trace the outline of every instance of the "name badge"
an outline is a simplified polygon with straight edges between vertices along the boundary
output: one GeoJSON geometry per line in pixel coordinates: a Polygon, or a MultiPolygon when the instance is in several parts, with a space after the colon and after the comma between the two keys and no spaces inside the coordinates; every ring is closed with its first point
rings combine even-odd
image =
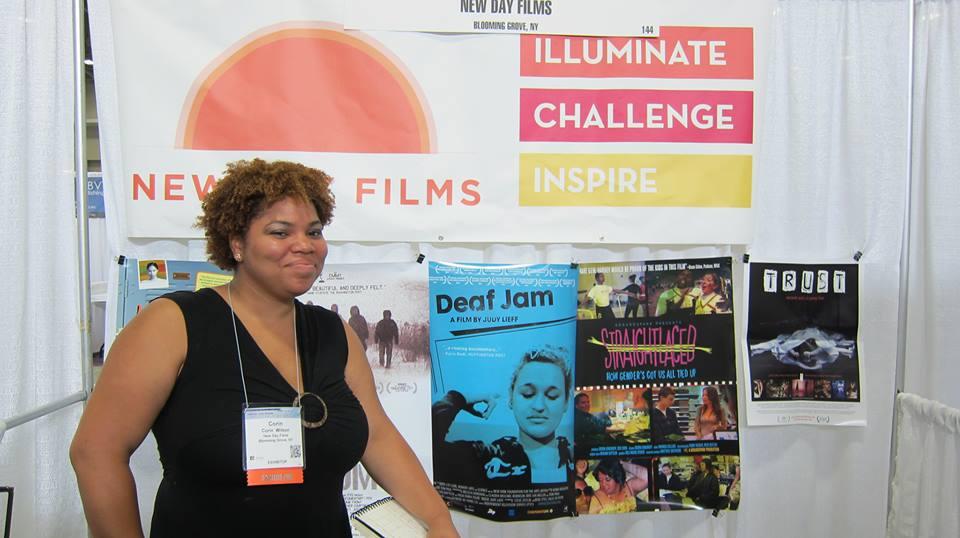
{"type": "Polygon", "coordinates": [[[247,407],[243,411],[244,469],[246,470],[248,486],[253,486],[303,483],[304,458],[303,453],[303,432],[301,420],[301,407],[247,407]]]}

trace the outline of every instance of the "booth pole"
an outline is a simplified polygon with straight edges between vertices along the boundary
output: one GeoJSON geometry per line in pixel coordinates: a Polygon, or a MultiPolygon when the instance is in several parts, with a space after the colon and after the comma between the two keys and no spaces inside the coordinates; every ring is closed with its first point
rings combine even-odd
{"type": "Polygon", "coordinates": [[[887,512],[888,516],[892,505],[892,482],[897,454],[896,443],[899,423],[897,409],[897,394],[903,391],[906,355],[909,287],[909,273],[911,238],[913,174],[913,114],[915,79],[915,24],[916,8],[914,0],[907,0],[908,9],[907,18],[909,40],[907,70],[908,80],[906,106],[906,139],[907,163],[906,178],[900,258],[899,262],[900,280],[898,302],[897,350],[894,383],[895,393],[892,404],[892,422],[890,446],[890,458],[888,470],[887,512]]]}
{"type": "Polygon", "coordinates": [[[91,307],[87,193],[86,131],[85,81],[85,0],[73,0],[74,114],[75,192],[76,191],[79,305],[80,352],[84,398],[88,397],[92,389],[93,381],[93,370],[91,346],[91,307]]]}

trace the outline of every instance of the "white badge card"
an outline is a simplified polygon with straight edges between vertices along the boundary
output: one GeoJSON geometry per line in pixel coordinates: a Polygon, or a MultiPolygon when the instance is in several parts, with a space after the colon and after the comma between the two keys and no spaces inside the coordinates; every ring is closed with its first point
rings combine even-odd
{"type": "Polygon", "coordinates": [[[301,420],[301,407],[247,407],[243,412],[244,467],[247,472],[248,486],[303,483],[304,458],[303,453],[303,430],[301,420]]]}

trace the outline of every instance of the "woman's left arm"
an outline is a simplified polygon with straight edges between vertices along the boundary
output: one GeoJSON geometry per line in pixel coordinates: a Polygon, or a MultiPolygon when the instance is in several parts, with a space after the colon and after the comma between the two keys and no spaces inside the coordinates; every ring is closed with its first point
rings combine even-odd
{"type": "Polygon", "coordinates": [[[459,536],[452,522],[449,510],[430,482],[414,453],[387,416],[378,398],[372,373],[359,339],[349,325],[344,323],[348,344],[348,358],[345,373],[346,381],[360,402],[366,415],[369,428],[368,444],[361,461],[373,479],[396,499],[401,505],[426,524],[431,538],[452,537],[459,536]]]}

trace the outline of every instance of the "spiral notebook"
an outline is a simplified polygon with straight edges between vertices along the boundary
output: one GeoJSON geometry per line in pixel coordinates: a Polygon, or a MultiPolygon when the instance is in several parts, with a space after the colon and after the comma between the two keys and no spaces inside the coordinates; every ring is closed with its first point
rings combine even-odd
{"type": "Polygon", "coordinates": [[[427,536],[427,532],[421,523],[408,512],[392,497],[387,497],[361,508],[353,513],[350,518],[355,529],[366,538],[423,538],[427,536]]]}

